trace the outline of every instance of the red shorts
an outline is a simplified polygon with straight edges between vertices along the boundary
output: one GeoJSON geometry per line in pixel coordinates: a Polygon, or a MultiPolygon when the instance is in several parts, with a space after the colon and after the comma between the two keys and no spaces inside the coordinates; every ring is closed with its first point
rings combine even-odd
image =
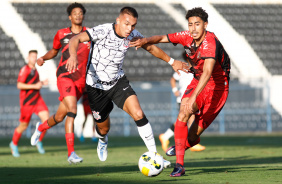
{"type": "MultiPolygon", "coordinates": [[[[207,89],[206,86],[198,96],[197,95],[196,102],[199,109],[199,112],[195,114],[195,121],[198,125],[204,129],[206,129],[213,121],[219,113],[225,104],[226,101],[228,96],[229,91],[227,90],[213,90],[207,89]]],[[[195,89],[196,88],[189,85],[186,90],[182,98],[189,98],[195,89]]]]}
{"type": "Polygon", "coordinates": [[[43,99],[40,95],[37,102],[35,105],[31,105],[21,106],[20,112],[21,110],[21,112],[19,121],[22,122],[29,123],[32,115],[34,112],[37,116],[39,112],[44,111],[48,111],[48,108],[43,99]]]}
{"type": "Polygon", "coordinates": [[[59,101],[62,101],[64,97],[69,96],[76,96],[78,101],[82,95],[84,91],[85,86],[77,86],[73,80],[66,78],[58,78],[57,81],[57,86],[60,94],[59,101]]]}
{"type": "Polygon", "coordinates": [[[86,103],[87,102],[83,102],[84,113],[86,117],[88,114],[92,114],[92,111],[90,107],[88,102],[86,103]]]}

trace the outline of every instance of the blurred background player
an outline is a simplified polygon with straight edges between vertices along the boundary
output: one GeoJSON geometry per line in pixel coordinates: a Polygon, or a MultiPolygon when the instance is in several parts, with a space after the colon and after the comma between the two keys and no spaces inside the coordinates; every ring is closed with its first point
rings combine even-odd
{"type": "Polygon", "coordinates": [[[87,92],[85,91],[87,90],[85,90],[82,97],[82,102],[84,113],[85,118],[83,123],[82,124],[82,128],[80,137],[80,141],[82,142],[86,141],[85,140],[83,133],[85,126],[86,122],[88,119],[89,115],[92,115],[90,116],[93,120],[93,134],[91,138],[91,139],[93,142],[97,142],[98,140],[98,139],[95,135],[95,128],[96,124],[94,118],[93,118],[91,109],[89,105],[88,96],[87,92]]]}
{"type": "MultiPolygon", "coordinates": [[[[43,99],[40,94],[40,90],[42,86],[48,84],[48,80],[40,81],[39,79],[39,75],[35,67],[37,56],[37,50],[30,50],[28,56],[28,61],[27,65],[23,66],[20,71],[18,77],[17,84],[17,88],[20,89],[20,117],[19,121],[20,123],[18,127],[14,131],[13,137],[10,143],[11,152],[14,157],[19,157],[20,155],[18,151],[18,146],[17,146],[22,134],[27,128],[29,124],[31,117],[33,113],[37,114],[42,122],[46,121],[48,119],[49,115],[48,109],[43,99]]],[[[39,153],[44,155],[45,151],[43,147],[42,140],[46,132],[45,130],[41,135],[37,144],[36,145],[39,153]]]]}
{"type": "MultiPolygon", "coordinates": [[[[68,61],[68,71],[76,73],[77,65],[78,61],[76,56],[77,54],[76,50],[79,43],[91,40],[94,45],[92,48],[87,69],[86,86],[91,109],[96,122],[96,135],[99,139],[97,149],[98,156],[101,161],[105,161],[107,158],[108,133],[110,128],[110,119],[109,115],[113,108],[113,102],[121,109],[130,115],[135,121],[140,136],[143,140],[148,150],[152,152],[157,152],[153,132],[149,122],[140,106],[138,99],[135,92],[130,85],[128,80],[126,77],[122,68],[125,55],[129,48],[129,41],[136,37],[144,37],[135,28],[137,23],[138,15],[137,11],[131,7],[125,7],[120,10],[120,14],[116,19],[116,23],[109,23],[100,25],[92,28],[72,38],[70,42],[70,49],[69,49],[71,57],[68,61]]],[[[168,62],[169,61],[175,61],[160,49],[154,45],[149,44],[142,47],[156,57],[168,62]]],[[[186,63],[176,60],[172,66],[175,71],[188,67],[186,63]]],[[[165,167],[171,164],[169,161],[165,161],[165,167]]]]}
{"type": "Polygon", "coordinates": [[[79,70],[75,73],[69,73],[66,68],[66,63],[69,58],[69,53],[68,49],[69,45],[69,40],[74,36],[82,32],[86,31],[86,27],[82,26],[84,15],[86,11],[83,5],[79,3],[72,3],[67,7],[67,11],[69,18],[71,22],[71,27],[60,29],[55,36],[53,42],[53,48],[47,52],[44,56],[38,58],[37,63],[41,67],[45,61],[53,58],[57,55],[60,49],[62,53],[61,59],[59,65],[57,69],[57,85],[60,95],[59,99],[60,103],[57,112],[53,115],[46,121],[43,123],[38,123],[36,127],[35,131],[31,138],[31,145],[36,145],[41,133],[46,130],[50,128],[63,121],[66,116],[65,124],[65,128],[66,134],[65,133],[66,142],[68,150],[68,163],[78,163],[84,160],[77,155],[74,150],[74,118],[76,117],[77,109],[77,102],[84,92],[85,84],[86,65],[87,63],[89,51],[89,42],[80,43],[78,47],[77,53],[78,65],[79,70]]]}
{"type": "MultiPolygon", "coordinates": [[[[180,71],[181,75],[177,75],[179,74],[175,72],[171,78],[170,82],[172,89],[172,91],[176,97],[176,101],[178,105],[179,110],[180,108],[181,100],[184,93],[187,87],[191,82],[193,79],[193,74],[191,73],[187,73],[180,71]]],[[[174,131],[175,123],[173,123],[170,128],[167,129],[166,132],[159,135],[159,139],[162,145],[162,149],[166,152],[168,148],[169,144],[169,140],[173,135],[174,137],[174,131]]],[[[190,151],[201,151],[205,150],[205,146],[203,146],[199,144],[196,145],[190,148],[190,151]]],[[[188,130],[195,118],[195,117],[193,114],[190,119],[188,121],[188,130]]],[[[184,60],[188,62],[188,57],[186,56],[186,52],[183,52],[182,56],[184,60]]]]}

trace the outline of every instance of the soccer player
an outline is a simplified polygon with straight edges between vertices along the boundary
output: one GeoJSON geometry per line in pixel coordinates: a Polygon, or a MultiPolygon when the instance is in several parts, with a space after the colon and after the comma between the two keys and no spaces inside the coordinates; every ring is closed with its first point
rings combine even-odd
{"type": "MultiPolygon", "coordinates": [[[[86,87],[89,99],[90,106],[97,125],[96,128],[96,136],[99,138],[97,150],[98,156],[101,161],[105,161],[107,158],[108,133],[110,128],[110,119],[109,115],[113,108],[113,102],[120,108],[129,114],[133,118],[136,123],[138,131],[149,151],[153,152],[157,152],[152,129],[149,122],[141,108],[136,94],[130,85],[126,77],[122,68],[124,58],[129,47],[129,41],[136,37],[143,37],[135,28],[137,23],[138,15],[137,11],[131,7],[125,7],[120,10],[120,14],[116,19],[116,23],[103,24],[92,28],[74,37],[70,41],[70,46],[69,50],[71,55],[67,65],[69,71],[77,72],[76,67],[79,62],[77,59],[77,47],[79,43],[91,40],[93,44],[91,50],[91,54],[87,66],[86,87]]],[[[165,61],[170,63],[175,71],[188,69],[188,64],[171,58],[160,49],[153,45],[149,44],[142,47],[155,56],[165,61]]],[[[165,161],[165,166],[169,165],[170,161],[165,161]]]]}
{"type": "Polygon", "coordinates": [[[176,156],[176,165],[170,176],[175,177],[181,176],[185,174],[184,161],[185,150],[199,143],[200,141],[200,136],[208,126],[212,123],[223,107],[227,99],[229,91],[230,60],[228,55],[215,34],[206,30],[208,23],[208,14],[201,7],[190,9],[185,16],[188,21],[188,26],[189,30],[171,34],[158,36],[153,36],[149,38],[138,39],[130,46],[138,48],[145,44],[166,43],[182,44],[187,54],[191,66],[190,71],[194,73],[194,78],[191,83],[187,88],[182,98],[181,105],[175,127],[175,145],[168,149],[167,155],[172,156],[176,156]],[[193,114],[195,115],[195,120],[189,129],[189,133],[188,134],[187,123],[193,114]]]}
{"type": "Polygon", "coordinates": [[[78,66],[79,70],[75,73],[69,73],[66,68],[66,63],[69,57],[69,40],[74,36],[82,32],[86,32],[86,27],[82,26],[83,21],[86,10],[82,4],[78,3],[72,3],[67,7],[67,11],[69,18],[71,22],[71,27],[66,28],[58,30],[54,38],[53,44],[53,48],[46,53],[43,57],[38,58],[37,63],[41,67],[45,61],[54,58],[58,53],[61,48],[62,55],[59,65],[57,69],[57,85],[60,95],[59,99],[60,103],[57,112],[53,115],[47,120],[42,123],[38,123],[36,127],[35,131],[31,138],[31,145],[36,145],[41,133],[46,130],[50,128],[63,121],[66,116],[65,124],[65,128],[66,134],[65,133],[66,142],[68,150],[68,163],[78,163],[84,160],[77,155],[74,150],[74,118],[76,117],[77,109],[77,102],[82,95],[84,91],[85,85],[85,80],[86,66],[90,47],[88,42],[80,43],[78,47],[77,55],[77,59],[80,61],[78,66]]]}
{"type": "MultiPolygon", "coordinates": [[[[21,68],[18,77],[17,84],[17,88],[20,89],[20,117],[19,121],[20,123],[18,127],[14,131],[13,137],[10,143],[11,152],[14,157],[19,157],[20,155],[18,151],[18,146],[17,146],[22,134],[27,128],[33,113],[37,114],[42,122],[47,120],[49,116],[48,109],[43,99],[40,94],[40,90],[43,85],[48,85],[48,80],[40,81],[39,79],[39,75],[35,67],[37,56],[37,50],[30,50],[28,56],[28,64],[21,68]]],[[[39,138],[39,140],[36,145],[39,153],[44,155],[45,151],[43,147],[42,140],[46,132],[45,130],[39,138]]]]}
{"type": "MultiPolygon", "coordinates": [[[[176,97],[176,101],[178,105],[178,107],[180,107],[181,101],[181,99],[187,87],[191,82],[193,78],[193,74],[191,73],[187,73],[180,71],[181,75],[177,75],[179,74],[175,72],[171,78],[170,81],[172,89],[172,91],[176,97]],[[178,81],[178,86],[177,84],[178,81]]],[[[162,145],[162,149],[166,152],[168,148],[169,143],[169,139],[173,136],[174,136],[174,131],[175,123],[173,123],[165,132],[159,135],[159,139],[162,145]]],[[[199,144],[198,144],[188,149],[191,151],[201,151],[205,150],[205,146],[203,146],[199,144]]],[[[188,130],[195,118],[195,117],[193,114],[190,119],[189,117],[188,124],[188,130]]],[[[188,62],[188,57],[186,56],[186,52],[184,51],[182,55],[184,60],[188,62]]]]}
{"type": "Polygon", "coordinates": [[[84,91],[82,98],[82,102],[84,113],[85,118],[83,123],[82,124],[82,129],[80,137],[80,141],[83,142],[85,141],[83,134],[83,130],[84,130],[87,119],[89,114],[90,114],[93,120],[93,134],[91,139],[93,142],[97,142],[98,140],[98,139],[95,135],[95,121],[92,115],[92,113],[89,103],[87,91],[84,91]]]}

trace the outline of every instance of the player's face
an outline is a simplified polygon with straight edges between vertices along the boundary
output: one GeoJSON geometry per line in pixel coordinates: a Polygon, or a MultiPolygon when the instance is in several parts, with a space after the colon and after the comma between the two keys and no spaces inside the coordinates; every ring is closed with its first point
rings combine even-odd
{"type": "Polygon", "coordinates": [[[33,52],[31,52],[28,56],[28,62],[33,65],[35,65],[37,58],[37,53],[33,52]]]}
{"type": "Polygon", "coordinates": [[[117,24],[116,29],[117,34],[122,37],[128,37],[133,30],[134,30],[137,23],[137,18],[134,17],[128,14],[122,14],[124,15],[120,15],[116,20],[117,24]]]}
{"type": "Polygon", "coordinates": [[[191,35],[195,41],[202,41],[204,39],[205,33],[206,28],[208,23],[203,21],[200,17],[199,17],[193,16],[195,17],[190,17],[188,20],[188,27],[191,35]]]}
{"type": "Polygon", "coordinates": [[[81,25],[83,21],[84,18],[83,11],[82,9],[77,7],[78,8],[74,8],[71,13],[69,17],[69,21],[70,20],[72,24],[79,25],[81,25]]]}

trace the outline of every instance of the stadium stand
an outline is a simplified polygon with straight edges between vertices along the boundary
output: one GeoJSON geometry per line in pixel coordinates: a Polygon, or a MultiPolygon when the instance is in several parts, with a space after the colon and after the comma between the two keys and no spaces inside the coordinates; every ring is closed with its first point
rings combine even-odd
{"type": "MultiPolygon", "coordinates": [[[[84,25],[90,27],[96,26],[100,24],[114,22],[122,7],[128,5],[135,7],[139,14],[138,24],[136,29],[140,31],[145,36],[150,36],[158,34],[165,34],[182,30],[178,24],[158,7],[154,4],[110,4],[96,3],[90,4],[84,3],[87,10],[84,25]]],[[[52,42],[57,30],[69,26],[68,17],[66,11],[68,4],[62,3],[13,3],[13,5],[22,16],[29,26],[34,32],[39,33],[48,49],[52,48],[52,42]]],[[[170,66],[166,63],[161,61],[142,49],[136,51],[132,49],[127,54],[124,64],[124,69],[128,78],[132,81],[151,81],[168,80],[173,72],[170,66]]],[[[159,45],[167,54],[176,59],[181,59],[182,48],[176,47],[167,44],[159,45]]],[[[57,63],[59,60],[59,55],[56,59],[57,63]]]]}
{"type": "Polygon", "coordinates": [[[281,75],[282,73],[281,51],[282,47],[282,26],[282,5],[272,4],[273,5],[265,4],[212,4],[217,10],[236,30],[236,31],[245,36],[245,38],[251,45],[266,67],[272,75],[281,75]]]}
{"type": "Polygon", "coordinates": [[[4,32],[0,26],[0,85],[12,85],[16,84],[19,71],[21,67],[25,65],[25,61],[19,51],[17,46],[15,42],[11,37],[7,36],[4,32]]]}

